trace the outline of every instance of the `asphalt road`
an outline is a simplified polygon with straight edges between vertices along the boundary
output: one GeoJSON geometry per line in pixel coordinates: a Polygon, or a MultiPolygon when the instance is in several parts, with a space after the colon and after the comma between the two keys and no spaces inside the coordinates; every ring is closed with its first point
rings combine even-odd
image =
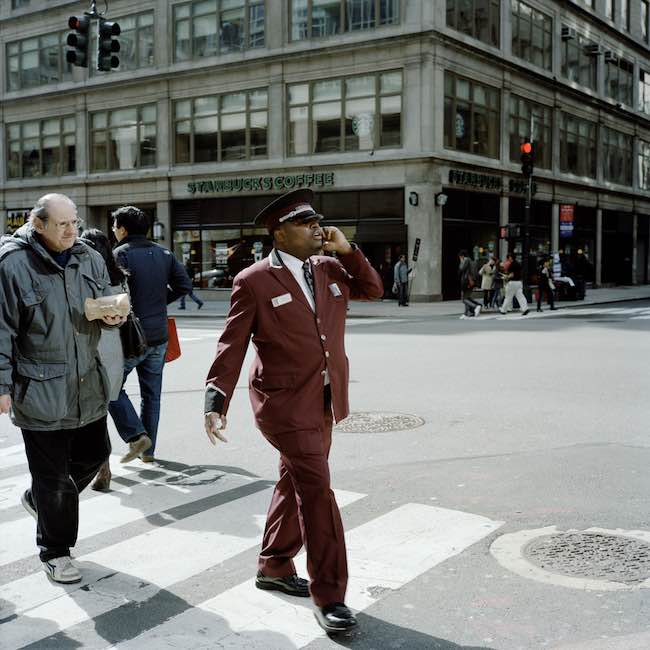
{"type": "MultiPolygon", "coordinates": [[[[27,476],[19,457],[19,432],[0,419],[0,539],[4,539],[5,555],[0,554],[0,646],[51,648],[311,648],[354,647],[360,650],[479,649],[633,650],[650,648],[650,497],[647,388],[650,383],[650,300],[518,316],[483,315],[477,319],[459,320],[457,316],[413,317],[406,308],[397,318],[350,319],[347,336],[353,421],[335,434],[331,460],[333,485],[338,491],[348,538],[351,579],[348,599],[359,612],[360,630],[349,638],[329,639],[320,633],[306,604],[249,589],[268,492],[276,474],[277,455],[254,427],[243,372],[229,414],[228,443],[212,448],[202,429],[202,383],[214,353],[223,319],[178,319],[184,355],[166,369],[157,465],[151,469],[138,461],[125,468],[111,495],[86,494],[77,556],[87,578],[78,589],[51,587],[40,572],[23,511],[14,503],[27,476]]],[[[131,379],[126,387],[137,400],[137,384],[131,379]]],[[[123,443],[113,434],[115,453],[121,453],[123,443]]]]}

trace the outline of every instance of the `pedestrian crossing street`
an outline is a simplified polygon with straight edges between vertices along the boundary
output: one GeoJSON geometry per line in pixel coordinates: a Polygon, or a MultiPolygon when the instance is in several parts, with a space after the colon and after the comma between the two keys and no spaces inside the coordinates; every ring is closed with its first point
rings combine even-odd
{"type": "MultiPolygon", "coordinates": [[[[302,648],[324,635],[313,617],[311,599],[298,599],[254,588],[255,558],[274,481],[224,472],[211,466],[189,467],[176,463],[120,465],[117,457],[112,458],[113,492],[102,494],[87,490],[81,497],[79,539],[74,557],[84,576],[81,583],[63,586],[51,583],[35,560],[35,521],[20,507],[20,494],[30,483],[21,444],[0,448],[0,647],[4,649],[73,647],[96,648],[232,648],[274,650],[302,648]],[[237,567],[239,555],[247,580],[226,587],[217,577],[225,562],[237,567]]],[[[347,605],[359,612],[496,531],[503,523],[479,515],[417,503],[402,503],[390,507],[372,516],[346,531],[350,578],[347,605]]],[[[341,489],[335,492],[345,520],[348,509],[373,496],[341,489]]],[[[300,575],[306,575],[304,553],[295,561],[300,575]]]]}

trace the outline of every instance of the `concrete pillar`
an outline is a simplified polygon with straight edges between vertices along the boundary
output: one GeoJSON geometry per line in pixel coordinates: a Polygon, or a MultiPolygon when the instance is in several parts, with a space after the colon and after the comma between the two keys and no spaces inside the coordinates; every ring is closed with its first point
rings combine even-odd
{"type": "Polygon", "coordinates": [[[421,95],[422,85],[422,69],[419,56],[409,58],[404,69],[403,91],[404,105],[402,111],[404,142],[404,149],[410,152],[421,151],[422,147],[421,117],[422,107],[421,95]]]}
{"type": "Polygon", "coordinates": [[[558,252],[559,250],[559,204],[554,202],[552,205],[551,235],[551,253],[558,252]]]}
{"type": "Polygon", "coordinates": [[[633,241],[632,244],[632,284],[635,285],[638,283],[637,273],[638,263],[638,252],[637,248],[638,244],[638,215],[633,213],[632,234],[633,241]]]}
{"type": "MultiPolygon", "coordinates": [[[[500,213],[499,226],[507,226],[509,222],[509,197],[505,196],[500,196],[500,213]]],[[[499,247],[498,254],[500,260],[504,260],[507,253],[509,244],[507,239],[499,239],[499,247]]]]}
{"type": "Polygon", "coordinates": [[[419,183],[405,186],[405,221],[408,228],[408,264],[413,268],[410,299],[414,302],[426,302],[436,300],[441,300],[442,294],[441,288],[442,230],[442,206],[435,206],[434,189],[432,183],[419,183]],[[413,263],[412,258],[415,243],[417,238],[421,239],[418,261],[413,263]],[[417,206],[412,204],[417,200],[417,206]]]}
{"type": "Polygon", "coordinates": [[[170,167],[171,162],[172,140],[172,132],[170,112],[170,104],[168,96],[157,99],[157,131],[156,135],[157,141],[157,166],[166,169],[170,167]]]}
{"type": "Polygon", "coordinates": [[[166,0],[158,0],[155,10],[154,31],[154,65],[161,68],[165,68],[169,65],[173,63],[175,49],[175,45],[172,39],[173,29],[169,24],[169,19],[172,13],[169,4],[166,0]],[[165,44],[170,44],[170,46],[165,46],[165,44]]]}
{"type": "Polygon", "coordinates": [[[156,201],[156,220],[163,224],[164,228],[164,237],[157,242],[170,249],[172,248],[172,229],[170,209],[170,205],[169,201],[156,201]]]}
{"type": "Polygon", "coordinates": [[[267,5],[275,3],[266,3],[268,8],[265,14],[265,45],[268,50],[273,50],[283,48],[283,35],[288,33],[289,18],[287,12],[279,10],[273,11],[267,5]]]}
{"type": "Polygon", "coordinates": [[[270,160],[282,161],[284,155],[285,137],[284,119],[285,111],[285,97],[282,73],[282,69],[280,65],[275,65],[271,72],[268,89],[268,118],[267,137],[268,155],[270,160]]]}
{"type": "Polygon", "coordinates": [[[602,231],[602,209],[597,207],[596,216],[596,250],[595,273],[595,280],[596,286],[601,286],[602,282],[602,244],[603,240],[602,231]]]}

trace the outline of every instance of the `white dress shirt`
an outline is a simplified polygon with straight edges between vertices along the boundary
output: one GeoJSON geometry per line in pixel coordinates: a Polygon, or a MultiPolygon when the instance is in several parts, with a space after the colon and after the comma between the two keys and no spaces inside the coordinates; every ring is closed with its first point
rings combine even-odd
{"type": "Polygon", "coordinates": [[[299,285],[313,311],[315,312],[315,301],[313,296],[305,279],[303,269],[303,261],[283,251],[279,251],[279,256],[286,267],[291,273],[299,285]]]}

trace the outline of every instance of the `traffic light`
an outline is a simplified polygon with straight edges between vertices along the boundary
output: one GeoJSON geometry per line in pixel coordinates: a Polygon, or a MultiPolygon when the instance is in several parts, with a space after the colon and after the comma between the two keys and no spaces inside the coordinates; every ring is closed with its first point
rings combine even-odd
{"type": "Polygon", "coordinates": [[[116,37],[122,32],[118,23],[100,19],[98,27],[97,56],[97,70],[102,71],[108,71],[119,66],[119,58],[115,53],[120,52],[120,44],[116,37]]]}
{"type": "Polygon", "coordinates": [[[521,171],[524,176],[529,177],[533,175],[534,152],[532,143],[527,138],[520,146],[521,158],[520,156],[521,164],[521,171]]]}
{"type": "Polygon", "coordinates": [[[73,65],[81,67],[88,67],[88,53],[89,39],[90,17],[84,15],[82,16],[71,16],[68,21],[69,27],[74,31],[68,34],[66,42],[71,49],[67,49],[66,56],[67,62],[73,65]]]}

